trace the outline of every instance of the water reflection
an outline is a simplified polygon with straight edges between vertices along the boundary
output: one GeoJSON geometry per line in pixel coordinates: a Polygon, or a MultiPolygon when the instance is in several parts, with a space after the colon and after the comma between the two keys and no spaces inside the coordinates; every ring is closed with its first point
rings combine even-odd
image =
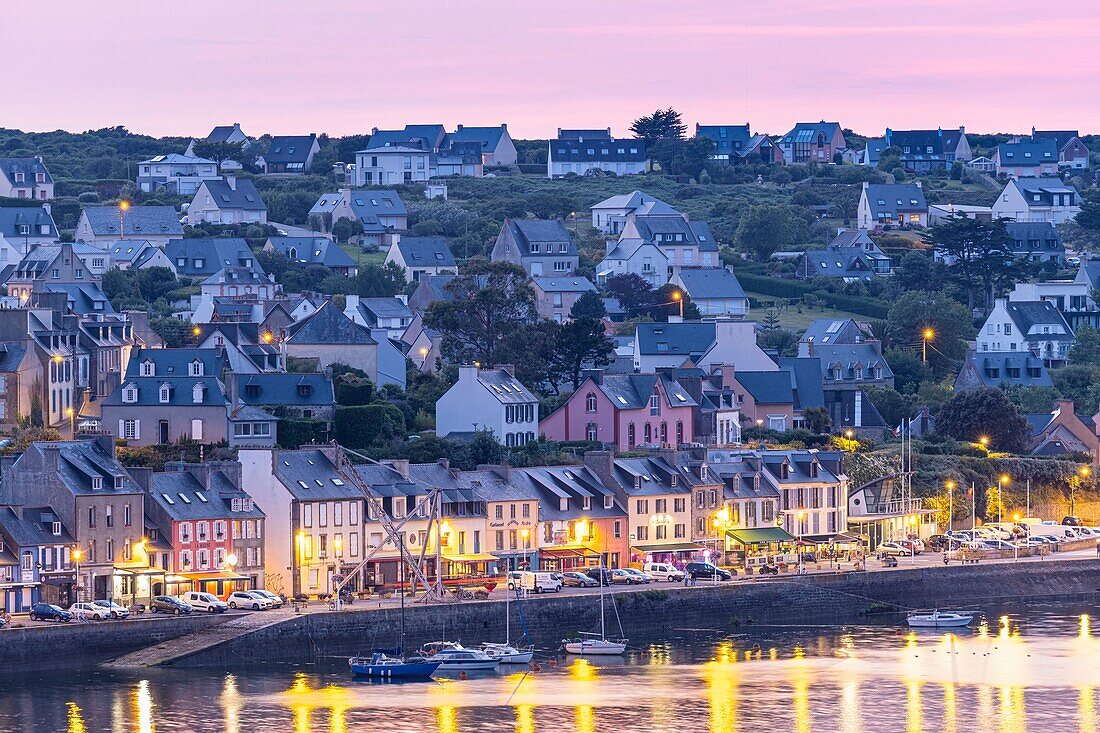
{"type": "Polygon", "coordinates": [[[685,730],[736,733],[765,729],[772,733],[813,732],[1016,733],[1028,730],[1100,732],[1096,695],[1100,673],[1090,616],[1068,610],[1060,613],[991,615],[989,625],[956,633],[900,632],[896,627],[798,628],[742,627],[733,635],[699,633],[646,642],[623,659],[562,657],[558,664],[416,684],[353,683],[342,666],[239,671],[219,675],[195,670],[152,670],[139,676],[94,675],[5,681],[0,699],[0,731],[158,733],[205,732],[332,733],[377,729],[387,733],[456,733],[473,729],[490,733],[662,733],[685,730]]]}

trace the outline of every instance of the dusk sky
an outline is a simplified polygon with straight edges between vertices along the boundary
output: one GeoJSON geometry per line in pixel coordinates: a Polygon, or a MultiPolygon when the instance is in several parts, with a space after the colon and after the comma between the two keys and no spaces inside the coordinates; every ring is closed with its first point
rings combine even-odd
{"type": "Polygon", "coordinates": [[[40,131],[60,128],[75,131],[117,125],[151,135],[204,135],[215,125],[239,121],[249,135],[321,132],[340,135],[426,122],[474,125],[507,123],[514,138],[546,138],[558,127],[610,127],[624,137],[633,118],[658,107],[675,106],[689,125],[750,122],[754,131],[783,133],[799,120],[831,119],[864,134],[895,128],[965,127],[972,132],[1030,131],[1031,126],[1100,132],[1100,1],[1072,0],[1050,3],[973,0],[842,0],[546,1],[461,0],[457,2],[342,0],[314,3],[262,0],[198,0],[170,4],[145,0],[57,0],[48,3],[6,2],[0,16],[6,27],[26,30],[5,35],[7,64],[0,126],[40,131]]]}

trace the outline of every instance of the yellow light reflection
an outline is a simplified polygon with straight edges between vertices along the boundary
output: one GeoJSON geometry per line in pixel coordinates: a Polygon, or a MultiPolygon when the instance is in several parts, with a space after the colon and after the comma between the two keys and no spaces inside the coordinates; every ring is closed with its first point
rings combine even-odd
{"type": "Polygon", "coordinates": [[[595,733],[595,723],[594,710],[591,705],[577,705],[575,708],[575,723],[576,733],[595,733]]]}
{"type": "Polygon", "coordinates": [[[148,680],[140,680],[134,693],[132,702],[137,725],[138,733],[154,733],[155,729],[153,722],[153,704],[148,680]]]}
{"type": "Polygon", "coordinates": [[[922,729],[921,694],[921,686],[919,682],[915,681],[909,681],[906,683],[907,699],[907,733],[921,733],[922,729]]]}
{"type": "Polygon", "coordinates": [[[535,733],[535,729],[534,706],[527,704],[517,705],[515,710],[516,714],[515,733],[535,733]]]}
{"type": "Polygon", "coordinates": [[[845,679],[842,685],[839,715],[839,732],[844,733],[864,733],[864,728],[861,722],[860,715],[859,682],[857,677],[852,676],[845,679]]]}
{"type": "Polygon", "coordinates": [[[584,658],[577,658],[568,668],[569,673],[572,678],[577,681],[592,681],[598,679],[598,672],[595,666],[593,666],[589,660],[584,658]]]}
{"type": "Polygon", "coordinates": [[[1001,732],[1006,733],[1024,733],[1026,729],[1024,694],[1024,688],[1016,686],[1004,686],[1000,688],[1001,708],[1001,732]]]}
{"type": "Polygon", "coordinates": [[[224,681],[222,693],[220,699],[224,714],[225,733],[240,733],[240,714],[242,706],[241,696],[237,687],[235,675],[227,674],[224,681]]]}
{"type": "Polygon", "coordinates": [[[312,714],[315,709],[328,709],[331,733],[344,733],[348,730],[345,718],[346,711],[351,707],[352,699],[347,689],[337,685],[330,685],[317,689],[311,688],[305,673],[298,672],[290,688],[281,694],[286,705],[291,709],[293,716],[293,733],[312,733],[312,714]]]}
{"type": "Polygon", "coordinates": [[[740,674],[737,663],[737,651],[729,641],[723,641],[717,648],[715,658],[703,665],[703,678],[706,684],[709,708],[709,730],[713,733],[731,733],[737,730],[738,697],[737,693],[740,682],[740,674]]]}
{"type": "Polygon", "coordinates": [[[957,733],[957,691],[955,685],[951,683],[946,683],[942,685],[943,691],[943,733],[957,733]]]}
{"type": "Polygon", "coordinates": [[[1086,639],[1091,638],[1091,623],[1089,614],[1082,614],[1080,617],[1079,634],[1079,638],[1086,639]]]}
{"type": "Polygon", "coordinates": [[[794,733],[809,733],[811,729],[811,717],[809,696],[810,672],[805,663],[805,649],[800,645],[795,645],[793,656],[794,663],[790,668],[790,679],[793,690],[794,733]]]}
{"type": "Polygon", "coordinates": [[[452,706],[440,706],[437,711],[437,725],[439,733],[457,733],[457,722],[456,709],[452,706]]]}
{"type": "Polygon", "coordinates": [[[671,664],[670,645],[666,644],[655,645],[649,645],[648,651],[648,662],[649,666],[665,666],[671,664]]]}
{"type": "Polygon", "coordinates": [[[81,708],[74,702],[66,702],[67,712],[67,733],[86,733],[86,728],[81,708]]]}
{"type": "Polygon", "coordinates": [[[1080,733],[1096,733],[1100,728],[1100,720],[1097,715],[1094,697],[1095,693],[1092,687],[1085,685],[1079,687],[1078,691],[1079,717],[1079,729],[1080,733]]]}

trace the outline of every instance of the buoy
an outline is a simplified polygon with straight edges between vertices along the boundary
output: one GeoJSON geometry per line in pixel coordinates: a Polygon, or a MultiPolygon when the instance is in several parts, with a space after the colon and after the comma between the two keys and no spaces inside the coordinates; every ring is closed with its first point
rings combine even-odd
{"type": "Polygon", "coordinates": [[[549,664],[552,666],[556,666],[556,658],[552,658],[549,660],[549,664]]]}
{"type": "Polygon", "coordinates": [[[460,671],[459,679],[462,680],[467,680],[468,676],[466,672],[462,671],[461,673],[460,671]]]}
{"type": "Polygon", "coordinates": [[[532,670],[535,671],[541,671],[541,665],[537,662],[533,662],[532,665],[532,670]]]}

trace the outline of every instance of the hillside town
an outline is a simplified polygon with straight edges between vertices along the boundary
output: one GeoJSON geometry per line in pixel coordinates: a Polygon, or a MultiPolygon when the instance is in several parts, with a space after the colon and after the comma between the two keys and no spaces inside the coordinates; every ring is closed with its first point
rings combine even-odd
{"type": "MultiPolygon", "coordinates": [[[[118,128],[77,134],[0,131],[0,611],[18,616],[46,603],[64,608],[105,599],[129,608],[192,592],[228,598],[251,590],[300,599],[371,593],[399,584],[410,551],[424,575],[456,586],[524,570],[561,574],[695,563],[742,578],[762,568],[793,572],[824,559],[864,570],[869,559],[952,546],[948,536],[989,523],[1044,518],[1079,526],[1100,520],[1100,258],[1100,137],[1066,129],[980,135],[961,125],[857,134],[837,121],[794,122],[788,131],[761,132],[746,124],[687,124],[672,108],[639,117],[630,130],[556,128],[542,140],[513,139],[507,125],[413,124],[343,137],[259,134],[234,121],[195,138],[150,138],[118,128]]],[[[1054,543],[1018,537],[1017,551],[1054,543]]]]}

